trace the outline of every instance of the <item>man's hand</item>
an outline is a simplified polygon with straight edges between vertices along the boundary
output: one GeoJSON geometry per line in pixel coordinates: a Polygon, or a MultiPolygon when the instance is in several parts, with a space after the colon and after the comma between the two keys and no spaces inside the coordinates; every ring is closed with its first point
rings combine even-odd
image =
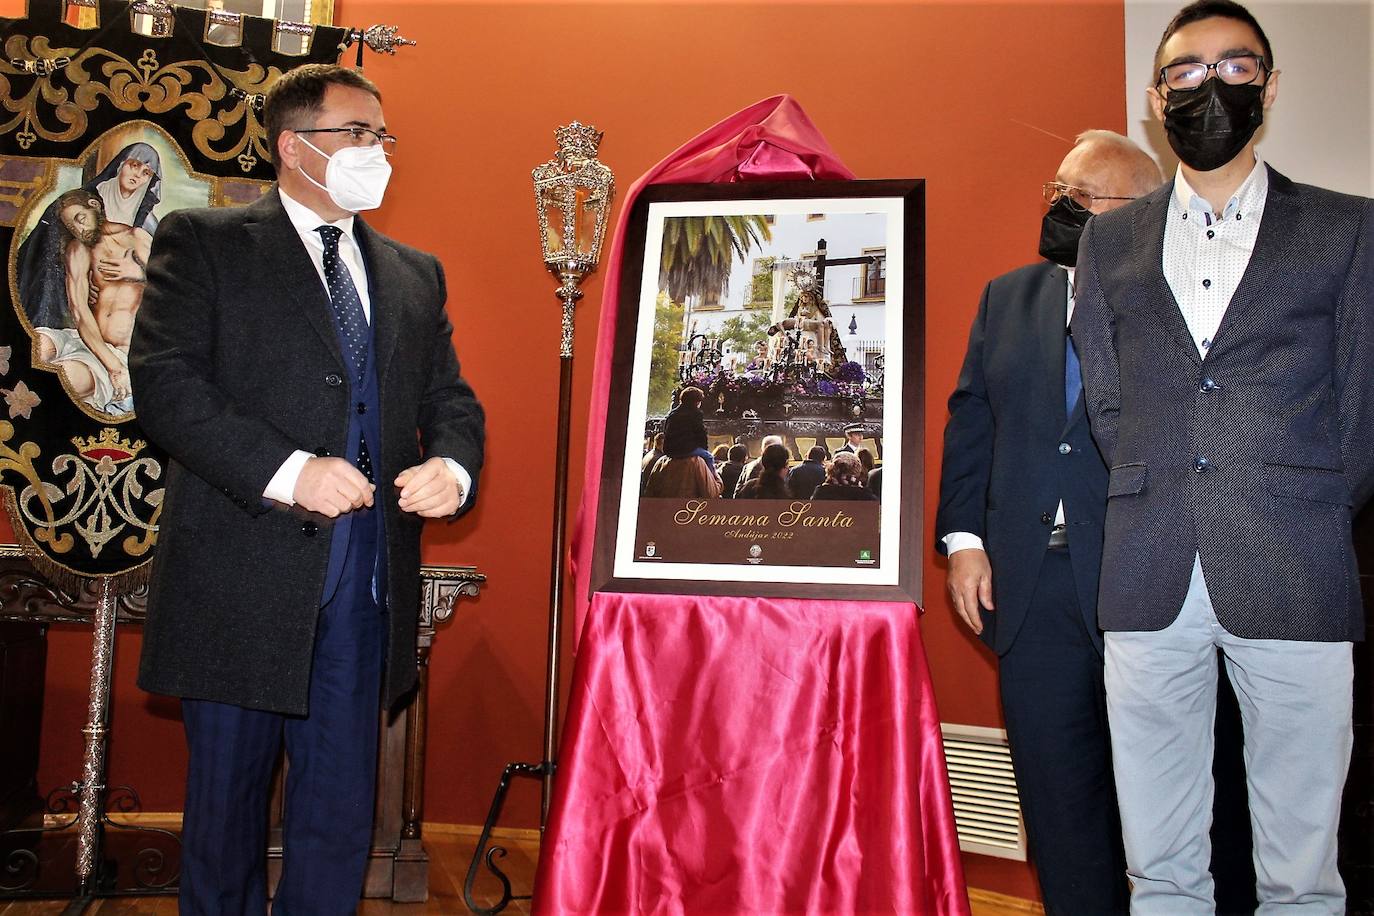
{"type": "Polygon", "coordinates": [[[297,479],[293,494],[294,501],[303,508],[332,518],[363,507],[373,505],[373,492],[375,488],[356,467],[345,459],[334,457],[312,457],[304,465],[297,479]]]}
{"type": "Polygon", "coordinates": [[[395,485],[400,488],[399,506],[402,510],[430,518],[441,518],[454,514],[461,504],[462,496],[458,481],[441,457],[432,457],[420,465],[405,469],[395,478],[395,485]]]}
{"type": "Polygon", "coordinates": [[[986,553],[983,549],[969,548],[950,553],[947,586],[957,613],[975,634],[981,634],[983,626],[979,613],[979,605],[990,611],[994,609],[992,585],[992,570],[986,553]]]}

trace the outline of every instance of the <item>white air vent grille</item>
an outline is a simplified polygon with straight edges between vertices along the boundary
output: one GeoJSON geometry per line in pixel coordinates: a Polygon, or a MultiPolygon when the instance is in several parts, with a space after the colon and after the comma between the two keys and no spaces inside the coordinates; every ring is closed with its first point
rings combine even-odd
{"type": "Polygon", "coordinates": [[[1011,859],[1026,860],[1025,836],[1015,776],[1004,730],[942,723],[944,749],[951,788],[958,836],[962,851],[1011,859]]]}

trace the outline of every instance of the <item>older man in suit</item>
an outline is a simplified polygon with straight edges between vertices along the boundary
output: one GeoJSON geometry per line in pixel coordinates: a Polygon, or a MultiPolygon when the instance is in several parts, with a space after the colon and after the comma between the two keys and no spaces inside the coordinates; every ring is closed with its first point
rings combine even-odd
{"type": "Polygon", "coordinates": [[[414,643],[419,592],[419,537],[424,518],[451,517],[471,504],[483,453],[483,413],[459,371],[445,309],[445,278],[437,259],[377,234],[354,214],[380,204],[395,140],[386,130],[379,91],[356,71],[312,64],[287,73],[268,92],[265,121],[280,180],[261,200],[242,209],[180,210],[161,221],[130,358],[142,427],[171,454],[140,674],[144,689],[181,697],[189,750],[181,886],[182,914],[260,914],[264,911],[266,816],[271,766],[284,739],[289,765],[285,804],[285,861],[273,911],[292,914],[351,914],[357,907],[370,840],[379,709],[398,700],[416,681],[414,643]]]}
{"type": "Polygon", "coordinates": [[[1174,181],[1147,197],[1091,222],[1082,240],[1074,331],[1081,358],[1093,433],[1110,468],[1098,616],[1106,632],[1106,680],[1116,773],[1135,913],[1211,913],[1213,881],[1206,871],[1216,647],[1220,648],[1241,702],[1260,912],[1343,913],[1345,892],[1336,865],[1336,827],[1352,744],[1352,642],[1364,632],[1350,518],[1374,490],[1374,363],[1374,202],[1294,183],[1256,158],[1254,133],[1277,96],[1278,76],[1268,40],[1250,12],[1229,0],[1203,0],[1180,11],[1162,36],[1150,102],[1181,162],[1174,181]]]}
{"type": "Polygon", "coordinates": [[[1049,914],[1125,913],[1127,894],[1112,779],[1095,602],[1107,473],[1090,438],[1076,359],[1065,330],[1074,305],[1073,271],[1079,235],[1088,219],[1155,189],[1162,180],[1155,162],[1125,137],[1104,130],[1083,133],[1043,191],[1050,206],[1041,225],[1040,261],[992,280],[984,290],[945,430],[936,546],[949,557],[948,586],[957,614],[997,654],[1002,703],[1031,852],[1049,914]]]}

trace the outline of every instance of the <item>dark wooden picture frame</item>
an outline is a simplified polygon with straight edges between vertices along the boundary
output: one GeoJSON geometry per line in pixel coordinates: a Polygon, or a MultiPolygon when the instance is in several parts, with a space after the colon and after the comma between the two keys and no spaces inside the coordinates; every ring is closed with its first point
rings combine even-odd
{"type": "MultiPolygon", "coordinates": [[[[920,602],[924,481],[924,323],[925,311],[924,180],[792,182],[649,186],[637,197],[628,223],[620,279],[612,369],[591,584],[592,591],[830,598],[920,602]],[[900,347],[900,371],[883,376],[879,416],[885,405],[899,418],[896,476],[891,481],[884,461],[884,493],[898,493],[894,507],[881,509],[881,558],[877,571],[854,572],[842,565],[769,565],[742,557],[693,565],[696,574],[662,576],[636,562],[624,563],[628,515],[622,516],[628,464],[627,452],[645,431],[646,406],[635,412],[636,385],[647,402],[647,367],[650,357],[638,352],[644,345],[644,310],[654,311],[657,301],[644,281],[646,267],[660,267],[661,252],[646,260],[646,245],[651,236],[658,244],[669,212],[712,213],[718,204],[721,214],[805,213],[809,216],[884,213],[887,225],[901,226],[898,240],[884,235],[885,244],[900,248],[900,271],[883,275],[886,290],[900,288],[900,317],[882,317],[889,327],[900,327],[900,339],[883,338],[884,357],[900,347]],[[651,212],[659,231],[650,234],[651,212]],[[617,550],[623,559],[617,573],[617,550]]],[[[814,251],[797,253],[795,264],[822,256],[822,294],[825,264],[858,263],[861,259],[826,250],[823,240],[814,251]]],[[[745,500],[712,500],[710,506],[741,510],[745,500]]],[[[841,316],[834,316],[830,333],[845,334],[841,316]]],[[[793,421],[763,418],[760,427],[793,421]]],[[[719,343],[712,343],[717,370],[720,364],[719,343]]],[[[822,222],[811,222],[818,236],[825,234],[822,222]]],[[[635,507],[635,525],[645,500],[635,507]]],[[[883,271],[892,259],[886,250],[883,271]]],[[[851,314],[850,335],[858,318],[851,314]]],[[[794,436],[793,458],[799,457],[794,436]]]]}

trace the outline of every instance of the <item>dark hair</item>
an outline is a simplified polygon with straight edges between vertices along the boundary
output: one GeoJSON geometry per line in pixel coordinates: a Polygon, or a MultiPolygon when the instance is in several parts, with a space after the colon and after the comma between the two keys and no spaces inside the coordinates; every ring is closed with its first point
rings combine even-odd
{"type": "Polygon", "coordinates": [[[60,236],[65,246],[67,240],[77,238],[62,217],[64,210],[70,206],[76,205],[98,212],[101,224],[105,221],[104,203],[97,193],[83,188],[77,188],[65,192],[57,198],[55,210],[60,236]]]}
{"type": "Polygon", "coordinates": [[[728,454],[729,461],[742,462],[747,460],[749,456],[748,447],[743,444],[735,444],[730,447],[728,454]]]}
{"type": "Polygon", "coordinates": [[[77,204],[97,210],[104,216],[104,203],[97,193],[83,188],[77,188],[68,191],[59,196],[56,201],[56,211],[60,218],[61,211],[74,204],[77,204]]]}
{"type": "Polygon", "coordinates": [[[715,461],[722,462],[728,459],[728,456],[730,447],[723,443],[716,446],[712,451],[712,455],[715,461]]]}
{"type": "Polygon", "coordinates": [[[872,470],[875,464],[873,453],[867,447],[861,447],[855,453],[861,464],[866,472],[872,470]]]}
{"type": "Polygon", "coordinates": [[[807,461],[819,462],[823,462],[828,458],[828,453],[825,447],[817,445],[812,447],[808,452],[807,457],[807,461]]]}
{"type": "Polygon", "coordinates": [[[689,407],[695,407],[701,404],[705,397],[704,392],[699,388],[694,386],[690,386],[683,389],[679,396],[679,402],[689,407]]]}
{"type": "Polygon", "coordinates": [[[277,159],[278,138],[284,130],[312,127],[323,105],[326,93],[331,84],[367,91],[381,103],[381,95],[374,83],[358,71],[331,64],[306,64],[286,72],[269,88],[265,96],[263,115],[269,156],[274,165],[279,166],[277,159]]]}
{"type": "Polygon", "coordinates": [[[760,459],[762,468],[761,474],[765,472],[771,472],[775,474],[786,468],[790,458],[790,453],[786,446],[774,444],[764,450],[760,459]]]}
{"type": "Polygon", "coordinates": [[[1161,57],[1165,44],[1177,32],[1188,25],[1211,18],[1228,18],[1242,23],[1250,27],[1259,39],[1265,67],[1272,72],[1273,66],[1273,52],[1267,36],[1253,15],[1247,8],[1233,0],[1197,0],[1179,11],[1165,29],[1157,48],[1155,57],[1156,77],[1163,64],[1161,57]]]}

